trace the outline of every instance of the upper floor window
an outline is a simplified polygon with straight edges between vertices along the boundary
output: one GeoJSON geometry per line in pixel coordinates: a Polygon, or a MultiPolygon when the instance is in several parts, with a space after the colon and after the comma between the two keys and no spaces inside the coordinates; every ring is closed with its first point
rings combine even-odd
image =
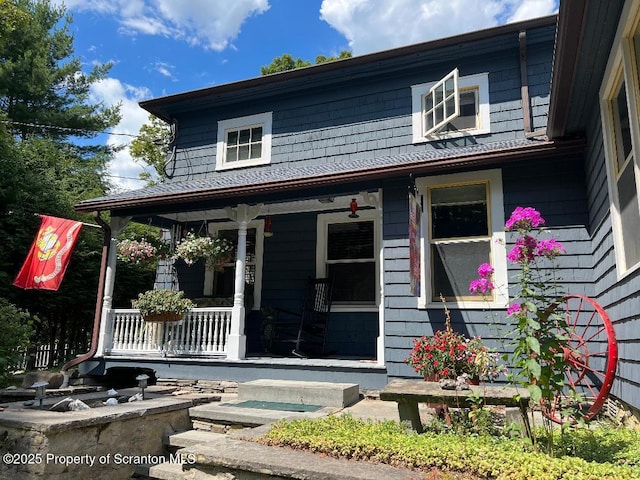
{"type": "Polygon", "coordinates": [[[453,138],[467,134],[479,135],[490,132],[490,114],[488,92],[488,73],[459,77],[457,68],[439,81],[412,86],[412,120],[413,142],[416,143],[447,138],[453,138]]]}
{"type": "Polygon", "coordinates": [[[439,304],[441,293],[448,302],[457,306],[477,306],[488,299],[490,306],[506,306],[506,299],[497,289],[486,299],[469,292],[469,283],[477,277],[477,267],[483,263],[490,263],[494,269],[494,284],[504,287],[507,283],[506,253],[504,244],[505,234],[503,228],[504,214],[501,173],[498,169],[422,178],[416,182],[422,195],[424,212],[422,216],[422,274],[420,307],[439,304]]]}
{"type": "Polygon", "coordinates": [[[600,92],[601,110],[610,202],[618,277],[640,268],[640,239],[637,234],[640,229],[640,203],[639,199],[640,185],[640,81],[640,1],[628,2],[623,13],[600,92]]]}
{"type": "Polygon", "coordinates": [[[216,162],[216,170],[268,164],[271,158],[271,146],[272,112],[219,121],[218,128],[216,162]]]}

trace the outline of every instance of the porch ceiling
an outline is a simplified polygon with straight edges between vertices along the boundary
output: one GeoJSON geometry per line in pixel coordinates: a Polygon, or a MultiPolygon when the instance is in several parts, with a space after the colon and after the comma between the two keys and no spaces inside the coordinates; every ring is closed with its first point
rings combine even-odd
{"type": "Polygon", "coordinates": [[[114,210],[134,210],[155,209],[155,214],[181,211],[181,206],[193,205],[202,202],[224,201],[229,200],[236,203],[247,203],[247,198],[258,195],[267,196],[287,192],[300,192],[302,196],[313,189],[321,191],[331,187],[405,176],[410,174],[421,175],[457,168],[475,168],[512,161],[519,161],[579,151],[584,148],[583,140],[572,140],[554,141],[526,139],[512,140],[451,148],[434,149],[397,155],[367,158],[345,162],[314,165],[304,165],[300,167],[272,165],[263,168],[216,172],[205,178],[180,181],[172,181],[150,187],[84,201],[76,205],[76,211],[83,212],[114,210]]]}

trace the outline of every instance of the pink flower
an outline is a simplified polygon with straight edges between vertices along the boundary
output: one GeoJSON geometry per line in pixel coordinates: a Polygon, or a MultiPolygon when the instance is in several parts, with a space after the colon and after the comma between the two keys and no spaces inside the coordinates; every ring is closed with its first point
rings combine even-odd
{"type": "Polygon", "coordinates": [[[511,231],[518,230],[529,231],[533,228],[536,228],[545,224],[545,220],[543,219],[538,211],[531,207],[516,207],[505,224],[506,230],[511,231]]]}
{"type": "Polygon", "coordinates": [[[488,263],[482,263],[478,268],[478,275],[482,278],[490,278],[491,276],[494,272],[494,268],[488,263]]]}
{"type": "Polygon", "coordinates": [[[535,249],[535,254],[541,256],[552,259],[558,255],[566,252],[562,244],[558,242],[553,238],[539,241],[535,249]]]}
{"type": "Polygon", "coordinates": [[[506,312],[508,316],[521,313],[522,309],[520,304],[516,302],[515,302],[508,306],[507,312],[506,312]]]}
{"type": "Polygon", "coordinates": [[[535,238],[526,235],[517,239],[515,245],[507,255],[508,260],[514,263],[518,263],[522,261],[532,261],[534,258],[534,254],[538,243],[535,238]]]}
{"type": "Polygon", "coordinates": [[[483,294],[490,293],[495,287],[488,278],[481,278],[474,280],[470,283],[469,290],[472,293],[479,293],[483,294]]]}

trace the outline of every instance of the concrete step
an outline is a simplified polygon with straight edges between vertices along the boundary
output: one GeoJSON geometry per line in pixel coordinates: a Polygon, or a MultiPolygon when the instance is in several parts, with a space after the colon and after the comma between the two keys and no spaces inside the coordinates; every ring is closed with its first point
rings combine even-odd
{"type": "Polygon", "coordinates": [[[218,441],[226,437],[225,434],[210,432],[199,430],[189,430],[168,436],[164,442],[167,447],[174,448],[181,448],[203,443],[208,444],[218,441]]]}
{"type": "Polygon", "coordinates": [[[338,410],[331,407],[325,407],[313,412],[296,412],[277,410],[237,407],[231,402],[219,404],[208,404],[196,406],[189,409],[189,414],[195,426],[202,422],[206,422],[214,424],[243,426],[246,427],[254,427],[271,423],[283,419],[312,418],[323,417],[338,410]]]}
{"type": "Polygon", "coordinates": [[[359,399],[359,384],[278,380],[261,379],[242,383],[238,385],[238,401],[252,400],[310,405],[319,405],[337,408],[343,408],[356,403],[359,399]]]}

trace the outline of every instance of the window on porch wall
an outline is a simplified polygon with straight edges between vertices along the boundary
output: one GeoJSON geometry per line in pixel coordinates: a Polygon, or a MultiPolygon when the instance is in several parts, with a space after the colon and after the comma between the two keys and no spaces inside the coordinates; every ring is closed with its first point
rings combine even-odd
{"type": "Polygon", "coordinates": [[[623,14],[601,91],[601,106],[608,177],[617,271],[619,277],[640,268],[640,240],[637,233],[640,229],[640,202],[639,197],[640,181],[640,3],[636,1],[629,14],[623,14]]]}
{"type": "Polygon", "coordinates": [[[361,210],[357,219],[348,217],[344,212],[323,214],[318,215],[317,236],[317,251],[316,276],[320,278],[325,277],[331,278],[333,282],[332,299],[332,311],[366,311],[377,308],[379,287],[379,273],[378,254],[379,250],[377,213],[373,210],[361,210]]]}
{"type": "MultiPolygon", "coordinates": [[[[247,228],[245,269],[245,308],[250,309],[260,307],[261,270],[263,246],[262,223],[261,220],[256,224],[247,228]]],[[[204,290],[205,295],[218,299],[228,305],[232,305],[235,285],[235,256],[230,262],[224,265],[221,271],[206,270],[204,290]]],[[[211,234],[227,239],[236,247],[238,242],[238,228],[232,228],[231,222],[222,225],[212,224],[208,225],[211,234]]]]}

